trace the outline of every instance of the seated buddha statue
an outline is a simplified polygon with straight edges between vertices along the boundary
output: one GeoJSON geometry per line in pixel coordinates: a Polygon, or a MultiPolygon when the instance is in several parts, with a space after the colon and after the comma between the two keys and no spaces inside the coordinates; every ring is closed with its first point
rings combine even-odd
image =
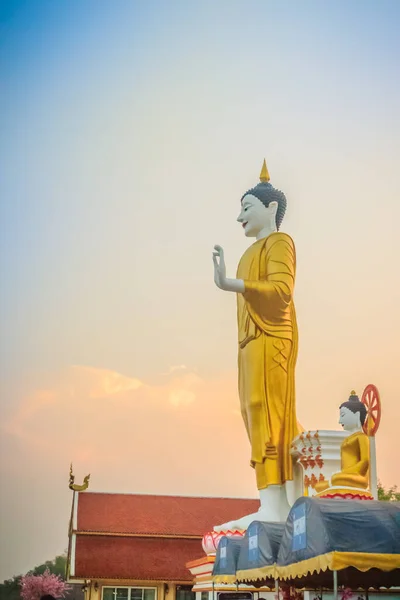
{"type": "Polygon", "coordinates": [[[356,488],[359,490],[366,490],[361,496],[367,498],[372,497],[367,490],[369,486],[369,465],[370,461],[369,448],[369,438],[363,431],[362,427],[367,415],[367,410],[354,391],[352,391],[348,401],[340,404],[340,417],[339,422],[345,431],[349,431],[350,435],[344,440],[341,446],[341,470],[332,475],[330,485],[328,481],[320,481],[315,486],[318,496],[337,496],[350,497],[352,492],[346,488],[356,488]]]}

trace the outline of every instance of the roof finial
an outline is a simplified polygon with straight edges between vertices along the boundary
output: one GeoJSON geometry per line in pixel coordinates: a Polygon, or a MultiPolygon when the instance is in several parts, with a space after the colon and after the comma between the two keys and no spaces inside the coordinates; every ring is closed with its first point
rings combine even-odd
{"type": "Polygon", "coordinates": [[[266,183],[270,181],[270,178],[268,170],[266,163],[266,160],[264,159],[261,172],[260,175],[260,182],[266,183]]]}
{"type": "Polygon", "coordinates": [[[85,476],[83,484],[79,485],[74,483],[75,479],[73,472],[72,462],[70,466],[69,488],[74,491],[84,491],[88,488],[89,484],[90,474],[85,476]]]}
{"type": "Polygon", "coordinates": [[[73,471],[72,461],[70,465],[69,478],[69,486],[71,490],[72,488],[70,487],[74,484],[75,478],[73,471]]]}

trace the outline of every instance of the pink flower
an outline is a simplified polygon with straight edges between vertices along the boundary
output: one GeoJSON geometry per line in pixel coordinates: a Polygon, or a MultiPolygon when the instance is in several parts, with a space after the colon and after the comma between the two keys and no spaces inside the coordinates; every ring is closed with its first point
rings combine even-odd
{"type": "Polygon", "coordinates": [[[21,594],[22,600],[40,600],[40,597],[44,595],[51,595],[57,598],[64,598],[65,594],[70,588],[61,577],[51,573],[50,572],[48,567],[42,575],[34,575],[29,573],[21,578],[21,594]]]}

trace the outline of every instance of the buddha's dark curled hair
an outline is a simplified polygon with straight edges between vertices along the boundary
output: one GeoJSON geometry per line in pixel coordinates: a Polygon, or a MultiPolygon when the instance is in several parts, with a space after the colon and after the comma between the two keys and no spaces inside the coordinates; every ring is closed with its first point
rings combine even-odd
{"type": "Polygon", "coordinates": [[[287,205],[287,201],[283,192],[273,187],[270,183],[263,182],[249,190],[242,196],[241,201],[242,202],[245,196],[250,195],[257,197],[267,208],[271,202],[276,201],[278,205],[276,216],[276,226],[278,231],[285,215],[287,205]]]}
{"type": "Polygon", "coordinates": [[[351,394],[348,401],[341,404],[339,408],[345,407],[355,414],[355,413],[360,412],[360,417],[361,425],[363,425],[365,421],[367,414],[367,410],[365,405],[361,402],[356,394],[351,394]]]}

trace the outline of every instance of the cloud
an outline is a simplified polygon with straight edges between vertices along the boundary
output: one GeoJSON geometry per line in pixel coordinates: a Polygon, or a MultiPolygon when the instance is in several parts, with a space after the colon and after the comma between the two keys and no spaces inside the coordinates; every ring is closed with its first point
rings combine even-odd
{"type": "Polygon", "coordinates": [[[7,482],[3,494],[2,509],[7,516],[2,523],[2,538],[13,540],[3,561],[7,572],[14,565],[33,566],[63,550],[67,544],[67,525],[71,507],[71,494],[68,488],[69,466],[72,461],[77,484],[81,483],[86,473],[91,473],[90,490],[109,492],[234,496],[257,496],[253,472],[248,466],[249,448],[240,415],[236,411],[238,404],[235,373],[227,373],[213,379],[205,379],[187,368],[172,369],[160,384],[142,381],[135,377],[110,370],[77,365],[56,372],[37,375],[18,389],[6,390],[10,400],[9,409],[0,422],[2,448],[0,477],[7,482]]]}
{"type": "Polygon", "coordinates": [[[173,373],[177,372],[184,371],[188,370],[187,366],[182,364],[180,365],[176,365],[170,366],[167,372],[165,373],[162,374],[164,375],[170,375],[173,373]]]}
{"type": "Polygon", "coordinates": [[[174,407],[178,407],[188,405],[194,402],[196,398],[195,394],[193,392],[186,390],[183,389],[179,390],[171,391],[169,395],[169,401],[174,407]]]}
{"type": "MultiPolygon", "coordinates": [[[[16,400],[15,407],[1,425],[4,437],[19,444],[28,458],[25,465],[16,465],[22,474],[30,462],[45,462],[51,469],[64,468],[72,460],[78,469],[91,472],[103,482],[105,471],[112,469],[112,480],[115,486],[125,487],[124,473],[128,470],[135,475],[136,485],[145,491],[190,490],[194,483],[191,479],[194,465],[198,464],[205,477],[204,458],[209,462],[216,462],[209,436],[210,432],[216,432],[215,447],[219,445],[222,431],[229,438],[232,434],[238,438],[243,452],[243,465],[247,464],[247,444],[237,407],[236,378],[231,374],[207,381],[184,366],[170,369],[168,378],[161,384],[147,383],[111,370],[79,365],[44,376],[27,387],[16,400]],[[154,479],[151,475],[158,467],[163,474],[154,479]]],[[[226,443],[225,462],[232,465],[239,452],[237,440],[226,443]]],[[[213,485],[210,479],[209,486],[211,492],[213,485]]]]}
{"type": "Polygon", "coordinates": [[[73,366],[61,372],[47,377],[48,381],[41,382],[47,386],[40,389],[28,390],[19,400],[17,407],[8,419],[2,424],[1,429],[6,432],[24,439],[36,445],[48,445],[51,441],[53,431],[57,430],[57,424],[61,423],[59,416],[60,411],[70,413],[87,412],[87,407],[93,407],[93,400],[114,399],[138,390],[143,384],[137,379],[127,377],[111,370],[82,366],[73,366]]]}
{"type": "Polygon", "coordinates": [[[136,390],[142,386],[142,382],[134,378],[124,376],[119,373],[106,369],[101,369],[85,366],[72,366],[71,371],[79,376],[81,384],[85,379],[87,384],[90,385],[89,394],[90,398],[99,398],[107,396],[113,396],[118,393],[136,390]]]}

